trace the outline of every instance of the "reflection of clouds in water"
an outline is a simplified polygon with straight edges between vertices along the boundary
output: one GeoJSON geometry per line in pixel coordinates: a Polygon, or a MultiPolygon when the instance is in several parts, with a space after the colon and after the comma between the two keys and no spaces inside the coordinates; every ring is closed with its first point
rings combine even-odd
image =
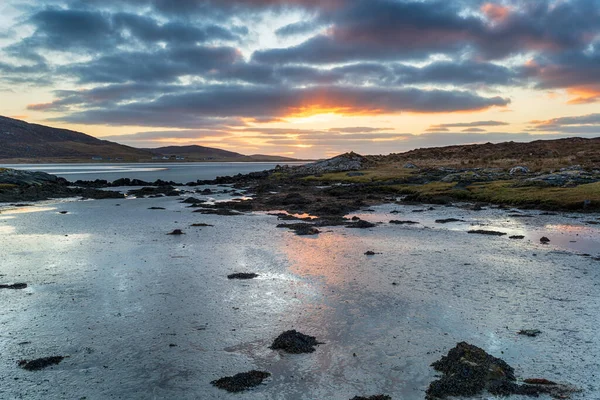
{"type": "Polygon", "coordinates": [[[2,213],[5,215],[18,214],[22,214],[38,212],[51,211],[56,210],[56,207],[43,207],[29,206],[27,207],[22,207],[10,209],[2,210],[2,213]]]}
{"type": "Polygon", "coordinates": [[[14,233],[15,229],[13,226],[0,226],[0,234],[9,234],[14,233]]]}
{"type": "Polygon", "coordinates": [[[99,169],[89,170],[81,170],[69,172],[60,172],[61,175],[88,174],[116,173],[142,172],[150,172],[163,171],[168,169],[166,168],[125,168],[107,167],[106,169],[98,170],[99,169]]]}
{"type": "Polygon", "coordinates": [[[556,231],[575,234],[594,234],[598,229],[591,226],[576,225],[568,224],[548,224],[544,227],[551,231],[556,231]]]}
{"type": "Polygon", "coordinates": [[[34,166],[18,167],[22,170],[35,171],[46,171],[46,172],[64,175],[83,174],[123,173],[138,172],[152,172],[169,170],[165,167],[146,167],[114,165],[97,166],[99,165],[89,166],[80,165],[74,166],[34,166]]]}

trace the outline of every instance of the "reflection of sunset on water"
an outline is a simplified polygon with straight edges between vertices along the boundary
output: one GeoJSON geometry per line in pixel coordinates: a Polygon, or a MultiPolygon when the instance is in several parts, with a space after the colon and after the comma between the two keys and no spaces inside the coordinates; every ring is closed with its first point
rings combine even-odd
{"type": "MultiPolygon", "coordinates": [[[[342,285],[347,279],[349,267],[356,263],[357,249],[363,246],[360,237],[347,235],[336,230],[336,231],[322,233],[314,237],[301,237],[289,234],[283,249],[290,263],[290,270],[294,273],[304,276],[312,276],[323,277],[328,284],[342,285]]],[[[323,228],[326,232],[329,228],[323,228]]]]}

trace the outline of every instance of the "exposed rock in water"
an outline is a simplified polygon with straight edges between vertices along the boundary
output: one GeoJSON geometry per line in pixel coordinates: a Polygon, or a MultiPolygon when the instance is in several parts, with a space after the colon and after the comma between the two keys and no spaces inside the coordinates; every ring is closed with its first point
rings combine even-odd
{"type": "Polygon", "coordinates": [[[169,235],[182,235],[185,233],[180,229],[176,229],[171,232],[167,234],[169,235]]]}
{"type": "Polygon", "coordinates": [[[481,230],[471,230],[467,232],[470,234],[478,234],[496,236],[503,236],[508,234],[506,233],[497,231],[487,230],[483,230],[479,229],[481,230]]]}
{"type": "Polygon", "coordinates": [[[217,388],[223,389],[229,392],[239,392],[247,390],[260,385],[266,379],[272,375],[267,372],[254,370],[244,373],[239,373],[233,376],[221,378],[210,383],[217,388]]]}
{"type": "Polygon", "coordinates": [[[526,395],[536,397],[543,393],[547,393],[555,395],[569,393],[574,389],[564,385],[532,384],[517,385],[513,368],[504,361],[488,354],[482,349],[464,342],[460,342],[448,354],[432,364],[434,369],[444,374],[440,379],[432,382],[426,392],[426,399],[430,400],[447,398],[449,396],[462,396],[469,397],[481,394],[486,390],[493,395],[509,396],[514,394],[519,395],[526,395]]]}
{"type": "Polygon", "coordinates": [[[17,290],[19,289],[23,289],[27,288],[27,284],[25,283],[14,283],[14,284],[7,285],[9,284],[0,284],[0,289],[13,289],[17,290]]]}
{"type": "Polygon", "coordinates": [[[231,279],[235,279],[246,280],[253,279],[259,276],[258,274],[254,273],[235,273],[227,275],[229,276],[226,277],[231,280],[231,279]]]}
{"type": "Polygon", "coordinates": [[[406,224],[408,225],[419,224],[419,222],[407,220],[390,220],[389,223],[392,224],[402,225],[406,224]]]}
{"type": "Polygon", "coordinates": [[[557,385],[557,383],[543,378],[527,378],[529,379],[524,379],[523,382],[528,384],[543,385],[557,385]]]}
{"type": "Polygon", "coordinates": [[[542,333],[540,330],[534,329],[524,329],[526,330],[521,330],[517,333],[520,335],[523,335],[531,337],[535,337],[542,333]]]}
{"type": "Polygon", "coordinates": [[[164,186],[152,187],[143,187],[139,189],[127,191],[127,195],[133,195],[137,197],[154,196],[164,195],[165,196],[178,196],[180,195],[179,191],[172,186],[168,185],[162,185],[164,186]]]}
{"type": "Polygon", "coordinates": [[[368,250],[370,251],[365,252],[364,255],[371,256],[376,254],[375,252],[368,250]]]}
{"type": "Polygon", "coordinates": [[[205,201],[206,200],[198,199],[193,197],[189,197],[184,200],[180,202],[186,204],[195,204],[204,203],[205,201]]]}
{"type": "Polygon", "coordinates": [[[550,241],[550,239],[546,237],[541,237],[540,239],[540,243],[545,244],[549,243],[550,241]]]}
{"type": "Polygon", "coordinates": [[[358,221],[350,223],[345,226],[348,228],[355,228],[362,229],[371,228],[376,226],[376,224],[363,220],[358,220],[358,221]]]}
{"type": "Polygon", "coordinates": [[[165,210],[165,208],[163,207],[150,207],[147,209],[152,210],[165,210]]]}
{"type": "Polygon", "coordinates": [[[356,396],[349,400],[391,400],[393,399],[389,396],[385,395],[376,395],[368,397],[360,396],[356,396]]]}
{"type": "Polygon", "coordinates": [[[280,228],[287,228],[292,230],[298,235],[315,235],[321,233],[314,225],[305,223],[293,223],[291,224],[278,224],[277,227],[280,228]]]}
{"type": "Polygon", "coordinates": [[[464,220],[453,218],[448,218],[446,219],[438,219],[434,221],[437,223],[444,224],[454,222],[464,222],[464,220]]]}
{"type": "Polygon", "coordinates": [[[274,350],[280,349],[284,351],[292,354],[311,353],[315,351],[315,346],[323,343],[318,342],[315,337],[303,334],[294,330],[291,330],[284,332],[276,338],[270,348],[274,350]]]}
{"type": "Polygon", "coordinates": [[[50,357],[46,357],[28,361],[29,360],[19,360],[18,365],[23,369],[31,371],[37,371],[53,365],[59,364],[65,357],[63,356],[52,356],[50,357]]]}
{"type": "Polygon", "coordinates": [[[513,235],[508,237],[511,239],[516,239],[518,240],[523,239],[526,237],[523,235],[513,235]]]}
{"type": "Polygon", "coordinates": [[[235,216],[244,215],[241,213],[233,210],[221,208],[216,208],[218,209],[201,209],[193,211],[199,213],[204,214],[208,214],[224,216],[235,216]]]}
{"type": "Polygon", "coordinates": [[[213,227],[214,225],[203,223],[195,223],[190,225],[192,227],[213,227]]]}

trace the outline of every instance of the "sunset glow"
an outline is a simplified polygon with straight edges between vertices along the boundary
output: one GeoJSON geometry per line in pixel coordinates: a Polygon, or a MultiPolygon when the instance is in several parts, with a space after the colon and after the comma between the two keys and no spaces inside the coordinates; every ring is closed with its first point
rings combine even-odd
{"type": "Polygon", "coordinates": [[[0,114],[36,123],[75,130],[136,147],[198,144],[246,153],[284,154],[311,159],[353,150],[367,154],[398,152],[417,148],[451,144],[514,141],[574,136],[593,137],[600,135],[600,34],[600,0],[518,2],[514,1],[356,0],[309,1],[305,0],[185,0],[174,2],[154,0],[83,2],[78,0],[24,1],[9,0],[0,4],[0,21],[5,29],[0,34],[0,114]],[[569,124],[533,124],[529,121],[566,120],[569,124]],[[496,121],[500,124],[477,126],[480,121],[496,121]]]}

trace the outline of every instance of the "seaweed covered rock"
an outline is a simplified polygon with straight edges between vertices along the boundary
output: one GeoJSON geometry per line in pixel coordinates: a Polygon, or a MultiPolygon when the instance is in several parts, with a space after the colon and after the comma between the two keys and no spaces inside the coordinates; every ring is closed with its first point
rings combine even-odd
{"type": "Polygon", "coordinates": [[[47,357],[30,360],[19,360],[18,365],[23,369],[31,371],[37,371],[53,365],[59,364],[65,357],[63,356],[50,356],[52,357],[47,357]]]}
{"type": "Polygon", "coordinates": [[[444,374],[441,378],[431,383],[426,392],[426,399],[430,400],[447,398],[449,396],[462,396],[467,397],[474,396],[486,391],[494,395],[508,396],[513,394],[532,396],[536,397],[543,393],[560,396],[573,392],[573,388],[542,379],[530,380],[525,380],[525,384],[520,385],[516,381],[513,368],[504,361],[489,354],[479,347],[461,341],[443,357],[430,365],[436,370],[444,374]]]}
{"type": "Polygon", "coordinates": [[[270,348],[275,350],[279,349],[292,354],[311,353],[315,351],[315,346],[323,343],[318,342],[315,337],[303,334],[294,330],[290,330],[285,332],[284,332],[276,338],[270,348]]]}
{"type": "Polygon", "coordinates": [[[254,370],[244,373],[239,373],[233,376],[221,378],[211,382],[212,385],[229,392],[239,392],[247,390],[260,385],[264,380],[268,378],[271,374],[267,372],[254,370]]]}

